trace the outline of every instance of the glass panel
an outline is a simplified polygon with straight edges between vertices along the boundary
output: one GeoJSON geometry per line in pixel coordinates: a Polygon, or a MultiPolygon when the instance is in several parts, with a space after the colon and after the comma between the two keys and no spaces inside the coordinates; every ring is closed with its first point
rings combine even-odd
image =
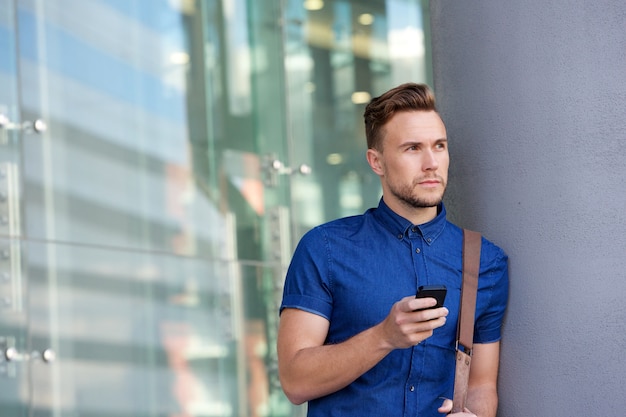
{"type": "Polygon", "coordinates": [[[33,415],[38,417],[109,416],[113,417],[170,416],[278,416],[299,415],[287,401],[275,381],[268,375],[275,336],[275,322],[266,322],[273,296],[272,279],[276,272],[275,268],[224,261],[212,261],[168,255],[32,242],[28,246],[28,267],[32,338],[32,353],[33,415]]]}
{"type": "Polygon", "coordinates": [[[274,0],[234,0],[207,4],[205,36],[207,99],[210,104],[209,125],[210,153],[219,183],[220,207],[228,213],[237,241],[233,257],[239,260],[244,302],[241,326],[244,336],[239,370],[246,370],[240,379],[244,384],[238,409],[244,416],[300,416],[303,409],[292,406],[284,396],[278,382],[275,345],[279,300],[284,269],[291,252],[290,225],[290,177],[302,175],[288,159],[286,129],[289,112],[285,100],[281,3],[274,0]]]}
{"type": "Polygon", "coordinates": [[[16,12],[14,0],[0,0],[0,52],[0,104],[0,236],[21,236],[20,187],[20,166],[21,162],[20,145],[20,140],[22,133],[33,128],[24,124],[20,118],[19,83],[19,77],[17,61],[17,32],[14,17],[16,12]]]}
{"type": "MultiPolygon", "coordinates": [[[[149,253],[31,242],[28,246],[32,347],[39,352],[55,352],[54,361],[33,361],[33,414],[40,417],[101,416],[223,416],[246,415],[237,408],[246,404],[246,371],[243,318],[242,276],[237,264],[149,253]]],[[[259,334],[264,326],[254,324],[249,327],[259,334]]]]}
{"type": "MultiPolygon", "coordinates": [[[[237,258],[257,261],[273,259],[274,245],[267,226],[268,216],[276,206],[289,207],[289,167],[287,158],[285,133],[286,117],[284,94],[284,77],[280,20],[280,2],[273,0],[234,0],[220,2],[206,2],[203,40],[204,57],[199,61],[207,64],[196,73],[198,84],[204,83],[206,96],[198,98],[206,101],[209,109],[207,131],[210,168],[199,174],[199,178],[208,178],[219,197],[219,208],[234,215],[237,235],[237,258]]],[[[198,119],[190,125],[197,125],[208,116],[197,114],[198,119]]],[[[200,89],[194,89],[190,94],[197,94],[200,89]]]]}
{"type": "Polygon", "coordinates": [[[28,415],[31,390],[29,375],[31,363],[30,358],[31,351],[29,342],[28,325],[28,312],[25,306],[25,285],[20,267],[22,257],[22,246],[19,240],[11,240],[0,237],[0,408],[2,416],[13,417],[19,417],[28,415]]]}
{"type": "Polygon", "coordinates": [[[295,407],[286,398],[283,393],[278,379],[275,343],[278,317],[275,284],[276,277],[281,277],[282,266],[278,265],[274,267],[257,265],[242,265],[240,270],[243,286],[243,340],[244,354],[240,361],[240,370],[245,368],[245,389],[246,397],[241,399],[241,404],[245,404],[245,413],[241,414],[250,417],[273,416],[271,417],[289,416],[296,417],[305,415],[306,407],[295,407]]]}
{"type": "Polygon", "coordinates": [[[0,151],[12,184],[9,194],[16,196],[5,225],[0,212],[0,237],[20,235],[23,240],[9,243],[12,262],[0,264],[12,272],[9,289],[13,301],[28,300],[20,311],[0,317],[0,329],[14,339],[18,353],[30,354],[27,361],[0,364],[0,371],[14,364],[18,383],[0,387],[0,407],[12,407],[19,416],[33,394],[32,416],[298,416],[306,409],[289,405],[277,384],[275,339],[282,280],[293,246],[302,232],[325,220],[362,211],[376,204],[381,191],[365,160],[362,115],[366,99],[402,81],[430,81],[423,35],[424,6],[417,0],[358,1],[234,0],[211,1],[75,0],[0,0],[0,46],[11,52],[0,57],[0,106],[18,129],[0,129],[5,145],[0,151]],[[37,132],[32,127],[35,119],[45,120],[48,129],[37,132]],[[31,370],[32,388],[20,377],[31,370]]]}
{"type": "Polygon", "coordinates": [[[30,350],[28,332],[28,312],[25,306],[26,288],[21,268],[23,256],[20,239],[11,239],[21,237],[20,218],[19,165],[20,161],[19,144],[22,127],[19,110],[16,24],[14,17],[16,12],[14,0],[0,0],[0,201],[0,408],[2,416],[17,417],[28,416],[31,387],[29,381],[30,363],[29,358],[30,350]]]}
{"type": "Polygon", "coordinates": [[[17,58],[16,26],[14,21],[15,9],[14,0],[0,0],[0,51],[3,51],[0,55],[0,160],[4,163],[10,162],[15,163],[19,162],[15,151],[21,129],[19,109],[17,58]]]}
{"type": "Polygon", "coordinates": [[[417,0],[360,1],[356,0],[288,0],[285,14],[285,57],[288,103],[290,114],[292,159],[308,161],[312,166],[312,176],[293,178],[293,214],[296,229],[295,240],[308,229],[322,222],[347,215],[358,214],[377,204],[381,194],[379,180],[369,167],[365,158],[366,145],[362,117],[365,106],[371,98],[398,84],[411,81],[432,84],[430,65],[430,45],[425,41],[428,37],[428,2],[417,0]]]}
{"type": "Polygon", "coordinates": [[[33,367],[33,415],[130,415],[289,415],[291,408],[276,383],[275,354],[276,299],[284,261],[289,251],[288,167],[286,163],[282,46],[278,2],[80,1],[76,0],[24,1],[19,2],[23,117],[45,119],[49,129],[23,136],[25,228],[29,237],[28,266],[33,350],[56,353],[57,359],[49,363],[40,359],[33,367]],[[249,260],[243,267],[236,260],[249,260]]]}
{"type": "Polygon", "coordinates": [[[26,232],[33,238],[175,252],[181,254],[212,253],[216,250],[223,221],[205,176],[198,176],[207,165],[205,106],[194,107],[205,98],[187,93],[197,87],[191,70],[199,58],[191,55],[198,42],[195,23],[200,12],[192,2],[166,1],[149,2],[141,1],[24,0],[19,2],[20,63],[24,118],[45,120],[49,129],[40,135],[27,135],[23,142],[26,203],[26,232]]]}

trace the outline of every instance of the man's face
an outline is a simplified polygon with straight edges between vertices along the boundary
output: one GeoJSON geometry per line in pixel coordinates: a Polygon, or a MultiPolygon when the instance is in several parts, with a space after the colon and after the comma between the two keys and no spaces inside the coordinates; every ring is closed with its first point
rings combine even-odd
{"type": "Polygon", "coordinates": [[[449,159],[445,126],[438,113],[431,111],[407,111],[396,114],[383,128],[382,152],[368,149],[368,160],[376,173],[380,176],[386,203],[393,209],[407,210],[436,207],[442,200],[447,182],[449,159]]]}

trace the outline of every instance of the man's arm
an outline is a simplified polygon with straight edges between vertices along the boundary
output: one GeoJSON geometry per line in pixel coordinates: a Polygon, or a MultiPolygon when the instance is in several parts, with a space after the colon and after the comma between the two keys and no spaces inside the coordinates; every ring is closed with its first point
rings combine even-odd
{"type": "MultiPolygon", "coordinates": [[[[498,400],[497,389],[497,382],[499,359],[500,342],[484,344],[474,344],[469,378],[465,412],[459,413],[449,414],[449,416],[460,417],[496,417],[498,400]]],[[[451,400],[446,399],[438,412],[446,414],[452,409],[453,404],[451,400]]]]}
{"type": "Polygon", "coordinates": [[[498,342],[482,344],[474,344],[471,363],[466,404],[467,408],[480,417],[496,417],[498,403],[497,382],[499,362],[500,342],[498,342]]]}
{"type": "Polygon", "coordinates": [[[282,311],[281,315],[277,342],[280,380],[284,392],[293,403],[298,404],[338,391],[351,383],[374,366],[394,349],[405,348],[415,345],[432,335],[433,330],[445,324],[446,308],[417,311],[413,310],[434,306],[436,301],[432,298],[417,299],[413,297],[406,297],[395,304],[386,318],[380,323],[341,343],[330,345],[324,345],[328,333],[329,323],[325,318],[302,310],[287,308],[282,311]]]}

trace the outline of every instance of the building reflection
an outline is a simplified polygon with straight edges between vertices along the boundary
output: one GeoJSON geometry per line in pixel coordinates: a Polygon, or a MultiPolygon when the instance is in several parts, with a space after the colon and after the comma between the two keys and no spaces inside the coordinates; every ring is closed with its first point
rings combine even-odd
{"type": "Polygon", "coordinates": [[[365,160],[361,113],[369,98],[404,80],[430,82],[427,3],[418,0],[330,1],[161,0],[157,1],[0,0],[0,89],[0,115],[12,123],[0,126],[0,172],[14,173],[0,177],[0,258],[0,297],[7,301],[0,319],[0,347],[27,352],[54,349],[56,362],[0,363],[0,408],[11,415],[186,416],[304,416],[305,408],[291,406],[278,386],[275,340],[282,280],[294,244],[307,229],[323,221],[363,211],[377,202],[381,191],[365,160]],[[23,130],[24,121],[45,120],[48,129],[39,133],[23,130]]]}

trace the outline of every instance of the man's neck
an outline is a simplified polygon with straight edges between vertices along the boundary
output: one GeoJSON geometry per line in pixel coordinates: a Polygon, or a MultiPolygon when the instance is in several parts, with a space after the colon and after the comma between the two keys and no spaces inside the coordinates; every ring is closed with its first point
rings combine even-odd
{"type": "Polygon", "coordinates": [[[405,218],[415,225],[419,225],[424,224],[434,219],[438,213],[438,206],[421,208],[417,208],[399,200],[387,201],[383,195],[383,199],[388,207],[397,214],[405,218]]]}

